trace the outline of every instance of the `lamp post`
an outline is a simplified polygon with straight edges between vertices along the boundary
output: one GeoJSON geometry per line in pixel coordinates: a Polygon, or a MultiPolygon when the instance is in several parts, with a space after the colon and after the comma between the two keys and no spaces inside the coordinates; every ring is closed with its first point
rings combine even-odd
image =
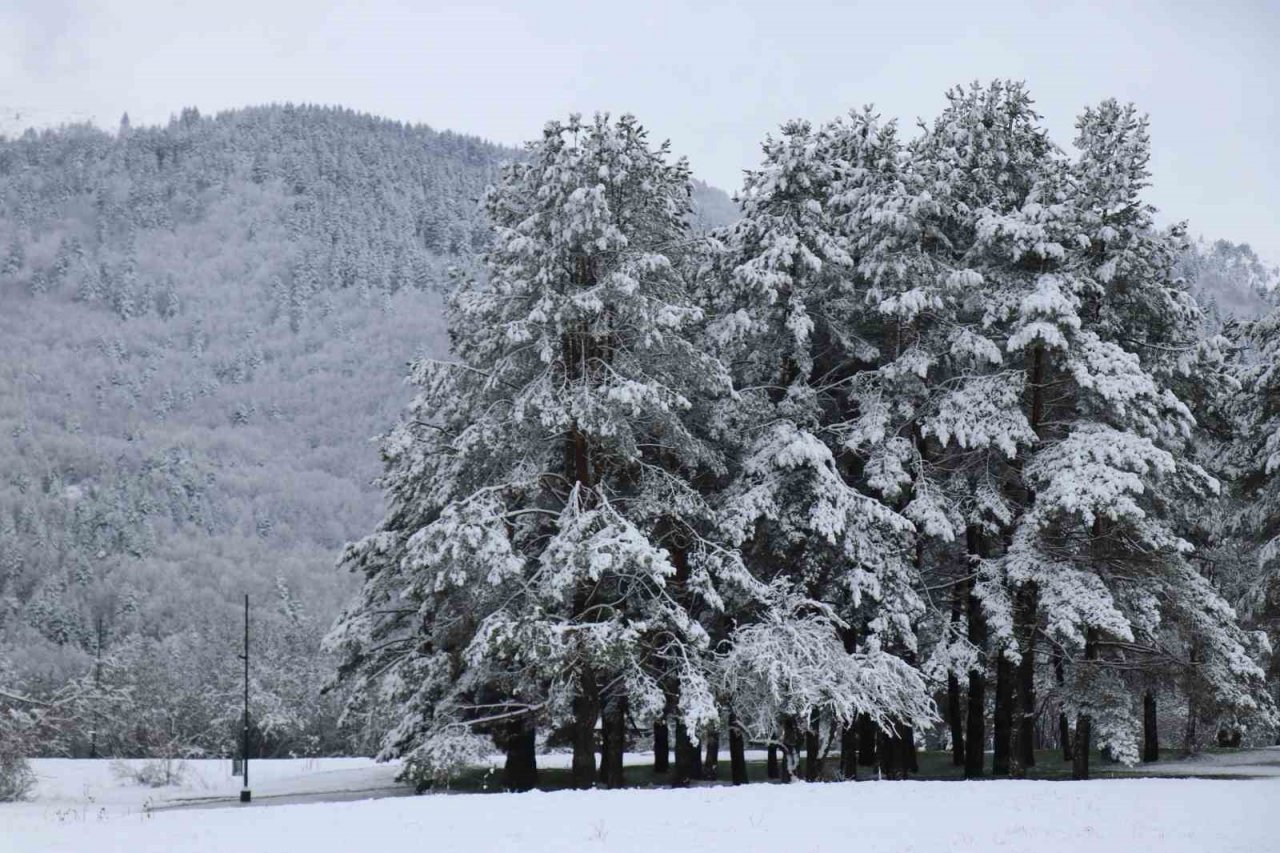
{"type": "Polygon", "coordinates": [[[242,764],[243,780],[240,795],[240,803],[247,803],[251,802],[251,792],[249,786],[249,598],[246,592],[244,599],[244,652],[241,656],[244,664],[242,750],[242,764]]]}

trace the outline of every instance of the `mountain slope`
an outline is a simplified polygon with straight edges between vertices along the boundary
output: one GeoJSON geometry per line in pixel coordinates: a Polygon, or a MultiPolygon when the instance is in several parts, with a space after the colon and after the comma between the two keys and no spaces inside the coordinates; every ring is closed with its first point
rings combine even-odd
{"type": "MultiPolygon", "coordinates": [[[[275,749],[327,750],[338,742],[332,704],[314,699],[330,665],[318,655],[318,641],[354,582],[332,568],[342,543],[369,530],[382,515],[375,436],[393,425],[407,397],[401,382],[411,358],[448,355],[441,300],[453,267],[470,267],[488,232],[477,203],[503,161],[520,153],[468,137],[334,109],[285,105],[238,110],[209,118],[189,110],[163,128],[121,128],[117,135],[75,126],[0,143],[0,681],[48,690],[86,672],[100,652],[122,690],[171,696],[167,726],[178,718],[203,748],[223,749],[234,732],[240,595],[251,594],[261,666],[255,691],[276,715],[263,721],[275,749]]],[[[695,190],[695,226],[710,227],[732,219],[737,209],[724,193],[700,184],[695,190]]],[[[139,753],[161,748],[140,735],[119,732],[114,749],[139,753]]]]}

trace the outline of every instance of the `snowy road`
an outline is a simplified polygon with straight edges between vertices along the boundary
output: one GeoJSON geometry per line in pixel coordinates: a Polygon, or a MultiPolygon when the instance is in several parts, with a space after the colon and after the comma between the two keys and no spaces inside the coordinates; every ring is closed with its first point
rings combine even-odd
{"type": "MultiPolygon", "coordinates": [[[[1209,777],[1218,776],[1241,777],[1280,777],[1280,746],[1223,753],[1206,753],[1187,759],[1140,766],[1134,770],[1144,775],[1159,775],[1209,777]]],[[[1280,850],[1280,840],[1276,847],[1280,850]]]]}

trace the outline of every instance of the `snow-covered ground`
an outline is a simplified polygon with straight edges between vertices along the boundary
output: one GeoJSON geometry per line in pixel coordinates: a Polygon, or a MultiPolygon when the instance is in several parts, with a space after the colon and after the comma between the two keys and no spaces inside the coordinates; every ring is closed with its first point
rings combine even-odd
{"type": "MultiPolygon", "coordinates": [[[[180,784],[156,788],[126,782],[112,768],[113,762],[106,760],[34,759],[30,762],[38,782],[32,800],[13,808],[63,819],[138,814],[151,810],[191,806],[206,806],[239,796],[241,777],[231,775],[231,761],[223,759],[174,762],[182,768],[180,784]]],[[[379,798],[413,794],[412,787],[396,782],[399,762],[380,764],[366,758],[322,758],[250,761],[250,781],[255,805],[379,798]]],[[[542,768],[570,768],[571,753],[539,754],[538,765],[542,768]]],[[[628,753],[623,760],[627,766],[652,765],[652,753],[628,753]]],[[[748,750],[747,760],[765,760],[765,751],[748,750]]],[[[496,769],[501,767],[504,757],[495,753],[487,762],[496,769]]],[[[146,763],[140,759],[122,762],[136,768],[146,763]]]]}
{"type": "MultiPolygon", "coordinates": [[[[1154,775],[1166,775],[1280,777],[1280,745],[1266,748],[1213,753],[1203,753],[1194,757],[1176,761],[1168,761],[1136,767],[1135,772],[1154,775]]],[[[1280,851],[1280,839],[1276,839],[1276,849],[1280,851]]]]}
{"type": "MultiPolygon", "coordinates": [[[[193,760],[174,763],[182,768],[181,781],[176,785],[154,788],[120,779],[109,760],[34,759],[30,762],[38,783],[32,799],[18,808],[53,814],[83,812],[86,816],[136,814],[151,808],[237,796],[241,786],[240,776],[232,776],[230,760],[193,760]]],[[[405,787],[394,782],[398,764],[377,764],[368,758],[324,758],[316,759],[264,760],[250,762],[250,780],[255,798],[265,800],[281,797],[325,793],[381,792],[405,787]]],[[[136,768],[146,763],[140,759],[124,762],[136,768]]]]}
{"type": "MultiPolygon", "coordinates": [[[[190,762],[186,787],[154,790],[121,784],[105,762],[37,760],[40,785],[32,803],[0,805],[0,853],[223,852],[251,853],[289,850],[322,853],[367,849],[421,849],[475,853],[486,851],[701,851],[705,853],[845,851],[854,848],[878,851],[1031,851],[1035,853],[1260,852],[1280,848],[1280,777],[1245,781],[1162,779],[1111,780],[1087,782],[873,782],[648,790],[428,796],[258,808],[231,807],[172,811],[143,809],[145,801],[234,794],[239,787],[226,762],[190,762]]],[[[256,797],[392,787],[395,769],[360,759],[319,759],[251,764],[256,797]]]]}
{"type": "Polygon", "coordinates": [[[755,851],[925,851],[1034,851],[1038,853],[1139,853],[1144,850],[1165,853],[1255,853],[1275,849],[1280,835],[1280,780],[1228,781],[1149,779],[1086,782],[882,782],[721,788],[437,796],[254,809],[225,808],[97,817],[91,813],[64,819],[30,814],[31,806],[0,806],[0,851],[25,853],[105,851],[211,853],[298,850],[307,853],[334,853],[370,849],[416,849],[481,853],[485,851],[686,851],[748,853],[755,851]]]}

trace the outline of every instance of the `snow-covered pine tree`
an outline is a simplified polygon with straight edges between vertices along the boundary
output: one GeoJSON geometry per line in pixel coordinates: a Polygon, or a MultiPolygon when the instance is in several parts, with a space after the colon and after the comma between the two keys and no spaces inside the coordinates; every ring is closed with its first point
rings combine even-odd
{"type": "Polygon", "coordinates": [[[723,276],[709,333],[719,351],[734,362],[740,397],[736,414],[740,441],[732,480],[722,495],[724,527],[758,578],[776,589],[770,607],[742,620],[729,638],[725,675],[731,708],[752,736],[784,747],[783,778],[791,772],[800,735],[805,734],[809,776],[816,776],[821,734],[832,724],[848,731],[860,715],[893,733],[931,718],[933,710],[918,672],[899,655],[914,652],[913,619],[921,607],[911,582],[909,554],[913,527],[907,519],[860,488],[860,466],[846,456],[842,442],[851,415],[848,390],[859,371],[873,364],[880,350],[861,336],[867,321],[864,296],[858,289],[851,229],[873,204],[879,170],[892,167],[896,152],[892,129],[878,128],[870,114],[855,114],[850,120],[815,129],[803,122],[790,123],[765,143],[763,167],[748,174],[741,199],[744,217],[724,235],[723,276]],[[800,660],[841,660],[860,690],[823,681],[825,668],[800,665],[800,660]],[[788,670],[785,684],[772,677],[774,667],[788,670]]]}
{"type": "Polygon", "coordinates": [[[1011,494],[1022,452],[1035,440],[1022,358],[1008,355],[1003,345],[1018,300],[1029,288],[1036,269],[1009,248],[1009,231],[1024,229],[1018,218],[1025,207],[1039,208],[1037,193],[1053,170],[1052,149],[1022,85],[999,82],[951,90],[947,109],[912,143],[893,211],[897,213],[894,231],[862,265],[876,285],[877,308],[898,331],[893,353],[876,374],[882,412],[898,411],[901,431],[892,457],[872,460],[886,473],[876,481],[885,494],[909,499],[907,512],[927,536],[920,544],[925,588],[950,590],[949,607],[933,603],[928,632],[934,640],[927,671],[947,681],[948,717],[955,762],[964,764],[966,776],[981,776],[987,740],[986,720],[988,668],[996,671],[994,771],[1001,772],[1007,764],[1016,651],[1011,634],[1000,630],[1005,592],[998,566],[983,559],[999,551],[1016,511],[1016,495],[1011,494]],[[967,718],[962,726],[960,678],[967,677],[967,718]]]}
{"type": "MultiPolygon", "coordinates": [[[[1232,535],[1227,545],[1238,557],[1233,571],[1224,578],[1234,602],[1249,625],[1264,632],[1273,650],[1280,641],[1280,308],[1258,320],[1244,324],[1238,331],[1241,345],[1233,366],[1242,387],[1231,408],[1237,430],[1228,468],[1233,480],[1230,498],[1223,510],[1235,520],[1227,528],[1232,535]]],[[[1268,679],[1273,701],[1280,703],[1277,657],[1273,657],[1268,679]]]]}
{"type": "Polygon", "coordinates": [[[706,405],[732,392],[722,365],[691,342],[702,312],[691,303],[677,260],[686,243],[690,177],[684,161],[669,163],[667,145],[652,149],[635,118],[553,121],[488,195],[486,205],[494,231],[483,276],[462,284],[450,302],[450,327],[457,363],[420,362],[412,372],[420,393],[384,446],[389,513],[377,532],[348,548],[343,563],[365,574],[365,589],[334,630],[329,643],[345,655],[344,669],[395,706],[399,718],[381,752],[440,776],[476,754],[478,728],[501,726],[521,741],[531,767],[534,723],[569,724],[575,785],[596,783],[595,726],[603,716],[605,785],[620,785],[626,720],[648,721],[663,716],[674,692],[673,714],[693,732],[718,717],[705,672],[707,634],[690,615],[697,605],[715,610],[721,581],[752,585],[733,555],[707,538],[712,513],[692,481],[723,468],[717,450],[692,427],[706,405]]]}
{"type": "Polygon", "coordinates": [[[1110,100],[1080,116],[1076,144],[1079,154],[1065,181],[1046,182],[1010,226],[998,225],[1013,256],[1038,268],[1032,289],[1022,294],[1004,348],[1024,360],[1035,445],[1019,472],[1021,505],[1004,553],[996,560],[1008,594],[999,630],[1024,637],[1017,650],[1029,676],[1019,679],[1019,720],[1029,724],[1036,635],[1042,632],[1067,662],[1069,674],[1063,701],[1076,714],[1075,776],[1087,778],[1090,737],[1119,760],[1137,760],[1137,692],[1124,673],[1181,658],[1198,677],[1209,679],[1219,700],[1242,711],[1256,709],[1261,672],[1250,660],[1247,641],[1228,605],[1192,563],[1181,508],[1211,499],[1219,485],[1189,453],[1195,418],[1174,392],[1174,375],[1195,357],[1200,318],[1192,300],[1171,272],[1179,247],[1177,235],[1156,230],[1141,194],[1147,183],[1148,144],[1145,119],[1110,100]]]}

